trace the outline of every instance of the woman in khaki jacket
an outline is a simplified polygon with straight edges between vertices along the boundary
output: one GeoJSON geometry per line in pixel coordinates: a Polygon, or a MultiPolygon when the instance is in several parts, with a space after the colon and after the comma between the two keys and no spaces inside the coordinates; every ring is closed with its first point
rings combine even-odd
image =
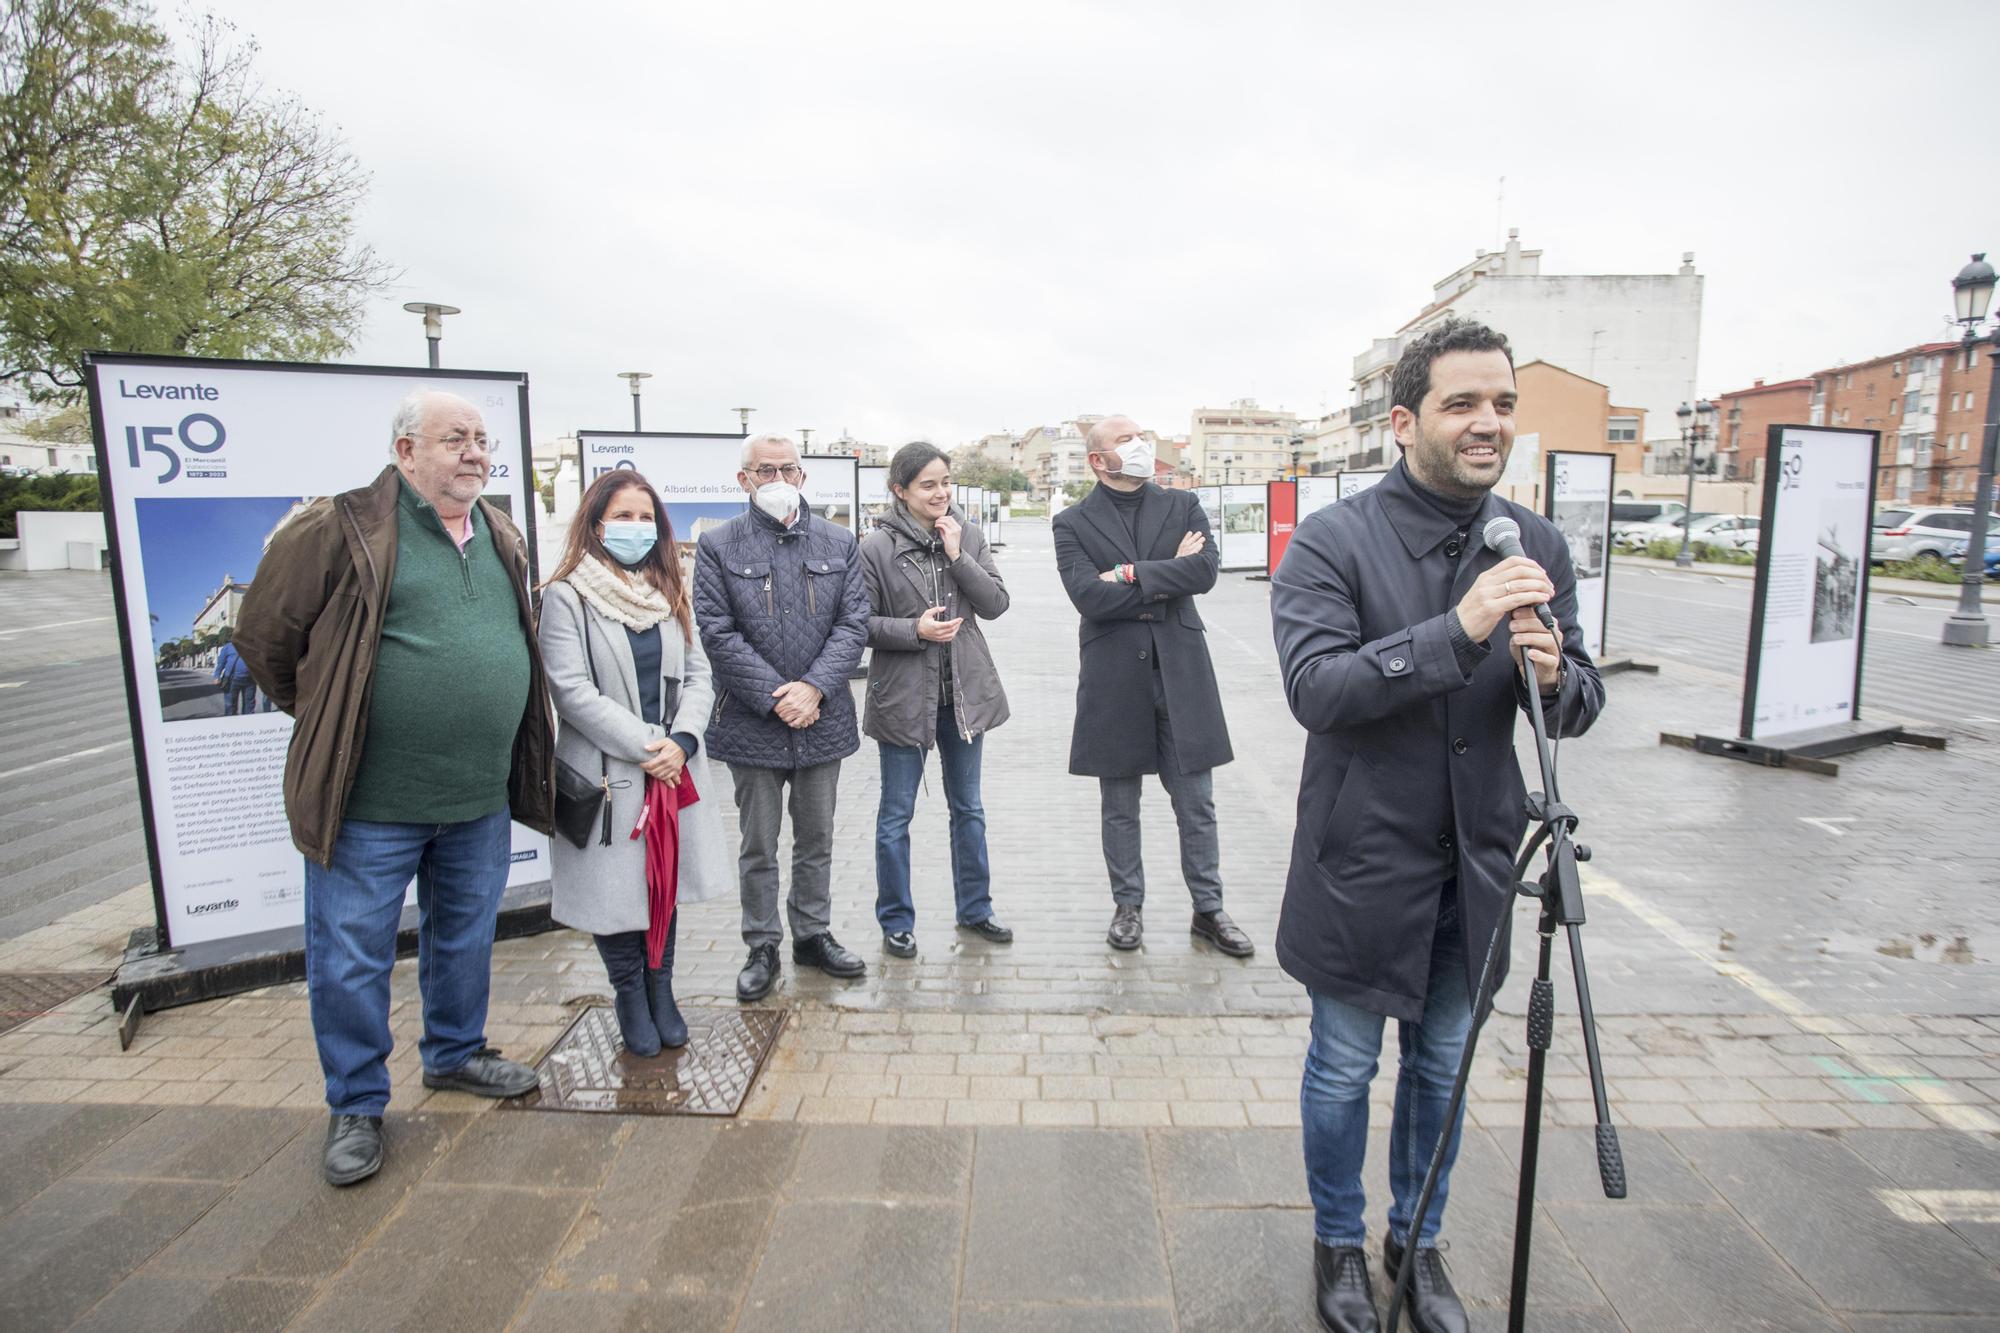
{"type": "Polygon", "coordinates": [[[1008,718],[1008,705],[978,620],[1004,614],[1010,599],[981,530],[952,505],[948,457],[932,445],[918,441],[899,449],[888,469],[891,509],[859,543],[863,572],[872,607],[869,637],[871,652],[863,732],[878,741],[882,782],[876,835],[877,913],[888,954],[908,958],[917,953],[909,865],[909,826],[929,750],[938,749],[948,810],[957,925],[995,944],[1011,943],[1013,933],[993,916],[980,777],[983,736],[1008,718]]]}

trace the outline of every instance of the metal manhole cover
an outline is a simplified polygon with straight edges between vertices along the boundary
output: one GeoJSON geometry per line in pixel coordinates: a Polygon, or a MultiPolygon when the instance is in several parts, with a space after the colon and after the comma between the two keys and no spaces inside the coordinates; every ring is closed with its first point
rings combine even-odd
{"type": "Polygon", "coordinates": [[[106,974],[73,972],[39,972],[35,973],[0,973],[0,1034],[50,1012],[69,1000],[95,988],[107,980],[106,974]]]}
{"type": "Polygon", "coordinates": [[[585,1009],[536,1067],[542,1081],[539,1090],[505,1104],[514,1108],[632,1114],[733,1116],[740,1110],[785,1022],[786,1010],[683,1008],[690,1034],[687,1046],[646,1059],[625,1052],[612,1009],[600,1005],[585,1009]]]}

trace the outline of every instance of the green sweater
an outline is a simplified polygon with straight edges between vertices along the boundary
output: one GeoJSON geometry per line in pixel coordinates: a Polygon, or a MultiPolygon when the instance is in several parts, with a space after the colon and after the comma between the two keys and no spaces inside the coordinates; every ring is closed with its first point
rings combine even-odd
{"type": "Polygon", "coordinates": [[[462,553],[432,507],[403,482],[397,508],[397,555],[376,661],[362,752],[343,817],[382,822],[453,823],[479,818],[506,808],[514,742],[526,710],[530,683],[529,651],[512,578],[476,505],[470,515],[474,533],[462,553]]]}

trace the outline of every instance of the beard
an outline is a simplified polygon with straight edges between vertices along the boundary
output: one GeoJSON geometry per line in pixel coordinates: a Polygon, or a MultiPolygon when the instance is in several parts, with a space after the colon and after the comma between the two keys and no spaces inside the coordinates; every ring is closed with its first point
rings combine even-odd
{"type": "Polygon", "coordinates": [[[1475,500],[1489,492],[1501,480],[1513,443],[1498,436],[1461,436],[1454,440],[1439,438],[1425,428],[1420,418],[1417,443],[1409,450],[1411,467],[1418,480],[1437,493],[1454,499],[1475,500]],[[1488,460],[1469,460],[1460,450],[1475,445],[1487,445],[1495,451],[1488,460]]]}

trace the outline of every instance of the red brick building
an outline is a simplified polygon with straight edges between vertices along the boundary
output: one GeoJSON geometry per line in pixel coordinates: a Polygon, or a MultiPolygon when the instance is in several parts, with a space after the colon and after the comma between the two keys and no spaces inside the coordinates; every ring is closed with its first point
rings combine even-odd
{"type": "Polygon", "coordinates": [[[1769,424],[1805,424],[1881,431],[1882,438],[1877,481],[1878,501],[1967,505],[1973,494],[1991,369],[1981,348],[1967,349],[1957,342],[1936,342],[1814,373],[1811,377],[1767,385],[1763,382],[1717,398],[1719,475],[1744,480],[1757,478],[1769,424]]]}

